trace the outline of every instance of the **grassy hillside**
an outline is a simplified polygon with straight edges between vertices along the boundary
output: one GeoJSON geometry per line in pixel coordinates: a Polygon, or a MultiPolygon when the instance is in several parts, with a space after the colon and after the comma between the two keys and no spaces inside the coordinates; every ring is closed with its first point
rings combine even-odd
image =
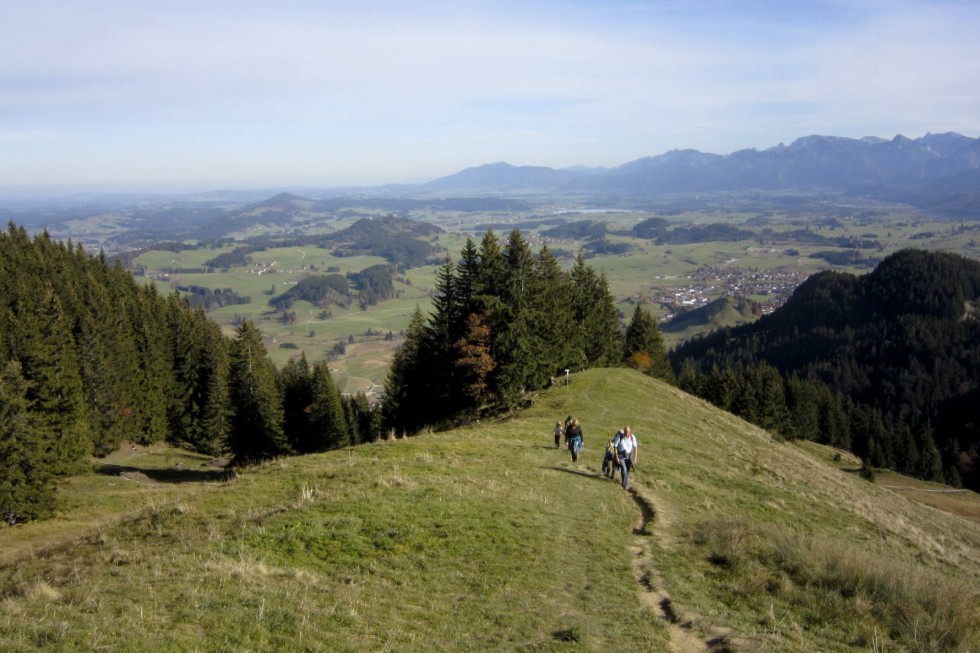
{"type": "Polygon", "coordinates": [[[572,382],[537,397],[532,408],[513,419],[331,453],[276,461],[227,479],[201,459],[163,450],[123,450],[98,475],[72,480],[64,489],[71,503],[54,522],[0,529],[0,650],[225,651],[571,650],[696,651],[975,650],[980,644],[977,583],[980,578],[980,530],[974,494],[957,494],[962,516],[909,500],[910,491],[869,484],[825,449],[774,442],[768,435],[671,387],[626,370],[598,370],[572,376],[572,382]],[[640,463],[633,494],[598,476],[603,441],[627,422],[640,437],[640,463]],[[569,413],[582,419],[587,449],[577,464],[552,446],[551,426],[569,413]]]}

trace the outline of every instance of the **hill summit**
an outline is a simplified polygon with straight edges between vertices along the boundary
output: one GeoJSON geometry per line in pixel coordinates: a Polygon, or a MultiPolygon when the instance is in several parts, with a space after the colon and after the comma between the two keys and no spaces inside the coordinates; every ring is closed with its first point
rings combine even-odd
{"type": "MultiPolygon", "coordinates": [[[[272,461],[224,481],[206,473],[208,463],[157,451],[157,460],[180,458],[180,471],[155,469],[152,449],[124,450],[95,477],[73,481],[73,506],[53,522],[0,530],[1,647],[6,651],[73,650],[107,647],[117,650],[565,650],[570,646],[590,650],[844,650],[892,647],[904,650],[974,650],[980,644],[977,585],[980,574],[980,514],[963,507],[958,516],[912,501],[915,492],[867,482],[853,472],[856,460],[820,447],[774,441],[768,434],[670,386],[629,370],[596,370],[570,376],[570,382],[536,396],[532,407],[510,419],[339,451],[272,461]],[[626,422],[638,433],[640,454],[632,494],[599,474],[603,445],[626,422]],[[552,425],[570,413],[582,421],[587,450],[575,465],[564,450],[553,448],[552,425]]],[[[976,511],[976,496],[957,494],[976,511]]]]}

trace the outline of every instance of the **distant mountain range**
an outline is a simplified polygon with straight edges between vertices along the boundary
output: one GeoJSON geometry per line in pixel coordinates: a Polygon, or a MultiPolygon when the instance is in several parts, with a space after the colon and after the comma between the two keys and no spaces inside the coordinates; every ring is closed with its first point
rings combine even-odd
{"type": "Polygon", "coordinates": [[[611,169],[577,168],[563,169],[495,163],[475,167],[414,187],[415,192],[436,193],[516,193],[534,191],[553,193],[597,194],[636,197],[649,197],[667,194],[754,191],[836,192],[901,202],[935,210],[955,212],[975,212],[980,206],[980,140],[953,133],[929,134],[913,140],[900,135],[890,140],[870,137],[859,139],[825,136],[809,136],[764,150],[748,149],[725,155],[704,153],[694,150],[677,150],[636,160],[611,169]]]}
{"type": "MultiPolygon", "coordinates": [[[[188,195],[83,194],[66,197],[0,200],[0,213],[5,219],[34,228],[43,227],[59,235],[58,224],[73,224],[72,234],[82,219],[100,223],[106,215],[114,216],[114,233],[120,225],[139,234],[113,234],[113,240],[132,244],[182,238],[215,239],[259,223],[284,225],[334,216],[352,209],[401,214],[420,209],[463,212],[528,211],[541,201],[566,200],[572,203],[681,210],[728,204],[740,194],[756,205],[789,202],[797,206],[803,195],[820,202],[825,194],[909,205],[935,214],[961,218],[980,218],[980,139],[947,132],[910,139],[900,135],[888,140],[871,137],[856,139],[828,136],[808,136],[764,150],[747,149],[722,156],[686,149],[638,159],[613,168],[517,166],[501,162],[472,167],[426,183],[364,187],[225,190],[188,195]]],[[[97,248],[107,246],[104,235],[90,243],[97,248]]]]}

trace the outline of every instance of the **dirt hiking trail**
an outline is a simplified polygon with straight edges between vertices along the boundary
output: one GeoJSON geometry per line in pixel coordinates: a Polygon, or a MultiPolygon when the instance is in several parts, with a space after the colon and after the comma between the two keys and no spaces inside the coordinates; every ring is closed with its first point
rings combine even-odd
{"type": "Polygon", "coordinates": [[[670,636],[670,652],[675,653],[733,653],[737,650],[732,629],[707,625],[699,615],[680,611],[665,588],[665,581],[656,567],[652,544],[655,537],[664,542],[670,537],[666,529],[673,521],[668,512],[662,510],[651,492],[642,487],[635,485],[628,491],[639,508],[640,514],[633,526],[634,541],[630,549],[633,575],[637,583],[641,604],[654,615],[666,623],[670,636]]]}

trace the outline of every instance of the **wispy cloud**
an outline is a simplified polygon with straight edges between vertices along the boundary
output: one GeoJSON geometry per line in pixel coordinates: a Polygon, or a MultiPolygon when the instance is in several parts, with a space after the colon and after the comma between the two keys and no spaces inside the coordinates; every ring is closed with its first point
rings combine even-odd
{"type": "MultiPolygon", "coordinates": [[[[156,6],[119,2],[26,4],[6,12],[0,27],[0,121],[8,134],[49,134],[61,144],[56,170],[64,183],[78,183],[89,159],[101,162],[105,182],[168,183],[371,183],[447,174],[463,166],[497,160],[546,165],[608,165],[682,146],[724,153],[742,147],[764,147],[814,132],[853,136],[950,129],[976,136],[980,127],[980,48],[976,44],[980,8],[965,2],[666,2],[319,3],[171,2],[156,6]]],[[[56,182],[37,178],[48,148],[1,135],[0,178],[22,184],[56,182]]]]}

